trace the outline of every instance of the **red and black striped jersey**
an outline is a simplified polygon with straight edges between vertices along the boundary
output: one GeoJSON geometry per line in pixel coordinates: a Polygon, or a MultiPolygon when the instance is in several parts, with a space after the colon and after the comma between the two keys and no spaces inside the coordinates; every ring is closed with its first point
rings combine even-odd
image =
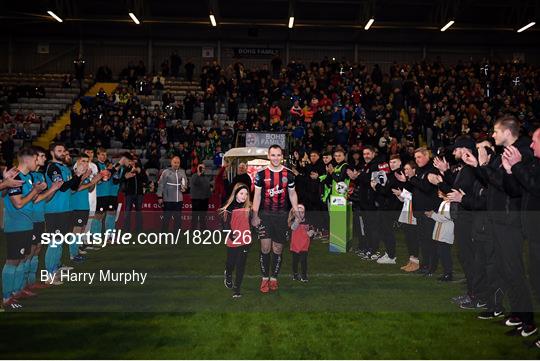
{"type": "Polygon", "coordinates": [[[295,185],[295,177],[291,170],[283,166],[279,171],[274,171],[267,167],[257,173],[255,177],[255,188],[261,188],[261,197],[260,210],[273,211],[287,211],[290,207],[288,192],[289,189],[294,189],[295,185]]]}

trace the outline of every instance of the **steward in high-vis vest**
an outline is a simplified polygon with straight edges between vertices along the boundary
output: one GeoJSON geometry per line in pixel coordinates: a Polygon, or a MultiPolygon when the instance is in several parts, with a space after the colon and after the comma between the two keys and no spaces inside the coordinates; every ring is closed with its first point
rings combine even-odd
{"type": "Polygon", "coordinates": [[[345,159],[345,152],[341,149],[334,150],[334,161],[326,165],[327,174],[319,177],[324,186],[322,196],[323,202],[327,202],[329,195],[347,197],[349,187],[350,179],[347,173],[348,165],[345,159]]]}

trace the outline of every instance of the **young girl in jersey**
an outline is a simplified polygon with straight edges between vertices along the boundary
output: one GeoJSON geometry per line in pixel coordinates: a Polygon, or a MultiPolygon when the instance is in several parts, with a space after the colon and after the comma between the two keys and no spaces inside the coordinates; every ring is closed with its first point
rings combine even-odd
{"type": "Polygon", "coordinates": [[[233,298],[238,298],[242,296],[240,290],[243,277],[249,249],[251,245],[250,215],[251,203],[249,199],[249,189],[244,183],[237,183],[234,188],[231,195],[223,207],[218,210],[223,219],[224,223],[223,229],[228,232],[228,237],[226,241],[227,250],[227,254],[224,277],[224,283],[226,287],[233,290],[233,298]],[[232,274],[236,268],[236,276],[233,283],[232,274]]]}
{"type": "Polygon", "coordinates": [[[288,220],[288,224],[291,230],[290,250],[292,254],[293,262],[292,266],[293,270],[293,280],[298,280],[302,282],[308,282],[307,271],[307,257],[310,243],[310,239],[314,233],[305,222],[305,206],[299,203],[297,217],[295,217],[293,210],[290,211],[288,220]],[[301,276],[299,276],[298,269],[299,262],[301,266],[301,276]]]}

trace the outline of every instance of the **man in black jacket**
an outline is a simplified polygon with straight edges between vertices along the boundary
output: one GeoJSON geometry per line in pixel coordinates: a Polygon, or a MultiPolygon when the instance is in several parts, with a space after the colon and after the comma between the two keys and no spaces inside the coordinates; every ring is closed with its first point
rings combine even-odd
{"type": "MultiPolygon", "coordinates": [[[[507,295],[511,309],[511,313],[504,323],[508,326],[517,327],[510,334],[520,334],[524,337],[530,336],[537,331],[532,310],[532,301],[526,278],[522,256],[523,252],[523,239],[520,216],[522,196],[515,184],[516,180],[514,176],[506,173],[504,167],[508,168],[507,160],[503,162],[503,158],[500,154],[495,157],[493,161],[486,165],[480,164],[477,158],[469,151],[463,153],[463,159],[465,163],[475,168],[475,175],[488,184],[487,203],[489,226],[494,243],[495,258],[503,280],[503,291],[507,295]]],[[[532,160],[532,155],[528,147],[529,142],[519,136],[519,123],[514,116],[503,116],[495,122],[493,137],[497,145],[507,148],[513,145],[521,153],[523,162],[528,166],[532,160]]],[[[502,310],[488,309],[496,317],[502,314],[502,310]]]]}
{"type": "Polygon", "coordinates": [[[136,222],[136,231],[137,233],[141,232],[143,220],[142,217],[142,208],[144,189],[148,181],[147,175],[142,169],[142,167],[138,159],[131,159],[129,163],[124,179],[124,190],[126,206],[125,205],[126,215],[125,229],[130,232],[131,220],[131,213],[135,208],[136,222]]]}
{"type": "Polygon", "coordinates": [[[392,189],[399,189],[399,183],[394,174],[401,171],[401,161],[399,155],[392,155],[389,162],[390,170],[386,177],[386,182],[383,183],[372,180],[371,185],[376,193],[376,201],[378,204],[379,233],[385,245],[386,253],[376,261],[380,264],[396,264],[396,242],[393,230],[394,223],[398,220],[402,204],[397,197],[393,194],[392,189]]]}
{"type": "MultiPolygon", "coordinates": [[[[436,185],[443,193],[448,194],[453,191],[457,191],[466,194],[472,194],[473,190],[473,186],[476,179],[473,168],[464,164],[461,159],[464,150],[470,151],[473,155],[477,156],[476,142],[468,136],[462,136],[457,138],[452,148],[454,157],[458,161],[458,165],[451,169],[448,163],[444,157],[438,157],[434,158],[434,166],[441,172],[441,177],[434,175],[429,175],[428,178],[432,184],[436,185]]],[[[459,259],[464,272],[467,283],[467,294],[474,298],[475,293],[473,289],[474,255],[475,251],[472,239],[473,219],[472,209],[467,209],[463,203],[458,203],[456,211],[451,215],[454,222],[454,237],[455,241],[458,245],[459,259]]]]}
{"type": "MultiPolygon", "coordinates": [[[[540,210],[540,128],[534,132],[532,142],[530,146],[535,157],[529,165],[524,163],[522,154],[515,147],[511,146],[503,153],[503,165],[508,174],[513,174],[523,189],[522,208],[521,218],[524,231],[526,236],[529,241],[529,248],[530,264],[529,275],[536,297],[540,299],[540,240],[538,236],[540,233],[540,221],[538,223],[540,210]]],[[[538,340],[535,345],[540,348],[540,340],[538,340]]]]}
{"type": "Polygon", "coordinates": [[[528,165],[524,162],[523,157],[519,150],[513,146],[508,147],[503,154],[503,164],[508,174],[513,174],[515,178],[523,189],[521,219],[524,232],[529,242],[530,268],[530,277],[535,295],[540,298],[540,239],[538,236],[540,233],[540,224],[538,215],[540,211],[540,128],[534,132],[532,142],[530,146],[533,151],[535,157],[528,165]]]}
{"type": "MultiPolygon", "coordinates": [[[[494,250],[494,241],[491,235],[487,213],[487,185],[476,178],[472,184],[472,190],[467,193],[453,189],[447,196],[451,202],[460,203],[460,207],[470,211],[469,215],[472,217],[472,226],[471,237],[474,248],[474,254],[471,287],[473,294],[468,293],[462,296],[454,297],[453,301],[458,304],[464,309],[475,309],[487,305],[491,309],[502,309],[502,289],[501,282],[502,278],[496,262],[494,250]]],[[[476,146],[479,162],[487,165],[494,160],[495,152],[494,148],[489,141],[481,141],[476,146]]],[[[494,312],[483,312],[478,318],[489,319],[494,317],[494,312]]]]}
{"type": "Polygon", "coordinates": [[[434,221],[430,218],[425,216],[424,212],[429,211],[437,211],[440,203],[437,187],[430,182],[428,178],[428,174],[438,174],[438,172],[430,160],[430,155],[428,150],[422,147],[415,150],[415,161],[418,167],[414,176],[407,179],[403,173],[395,173],[396,178],[401,184],[400,188],[404,188],[411,192],[412,196],[415,214],[418,224],[418,237],[420,241],[421,251],[421,259],[419,273],[428,276],[432,276],[434,269],[436,257],[436,250],[432,235],[434,227],[434,221]]]}
{"type": "MultiPolygon", "coordinates": [[[[354,180],[355,184],[352,196],[353,208],[356,212],[355,213],[360,215],[362,219],[366,238],[365,250],[359,250],[365,254],[359,254],[363,259],[370,260],[375,260],[380,257],[377,253],[379,244],[379,230],[380,226],[378,223],[376,200],[376,193],[371,184],[372,176],[375,172],[379,172],[379,168],[380,162],[377,156],[376,151],[373,147],[369,146],[363,149],[363,156],[365,163],[361,170],[359,171],[349,169],[347,172],[349,177],[354,180]]],[[[354,232],[360,236],[360,230],[354,232]]]]}
{"type": "Polygon", "coordinates": [[[320,176],[326,173],[326,169],[318,151],[312,150],[309,155],[310,163],[306,165],[304,171],[306,179],[306,186],[304,203],[308,216],[315,226],[320,232],[321,230],[328,227],[325,223],[325,218],[324,213],[327,212],[325,205],[321,199],[322,186],[319,180],[320,176]]]}

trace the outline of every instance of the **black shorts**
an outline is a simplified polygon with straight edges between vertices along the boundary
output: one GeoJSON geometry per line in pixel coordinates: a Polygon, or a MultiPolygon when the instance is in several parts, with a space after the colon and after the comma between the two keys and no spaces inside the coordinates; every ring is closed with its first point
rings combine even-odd
{"type": "Polygon", "coordinates": [[[272,213],[264,212],[259,215],[261,222],[257,229],[258,240],[267,239],[271,239],[273,242],[283,244],[287,242],[288,236],[288,212],[276,212],[272,213]]]}
{"type": "Polygon", "coordinates": [[[33,228],[32,245],[36,245],[40,243],[41,241],[41,236],[45,231],[45,223],[44,221],[42,222],[36,222],[33,224],[33,228]]]}
{"type": "Polygon", "coordinates": [[[7,260],[19,260],[30,254],[32,243],[33,230],[27,230],[29,231],[10,232],[5,234],[6,243],[7,247],[7,260]]]}
{"type": "Polygon", "coordinates": [[[73,231],[73,224],[71,212],[64,212],[60,213],[46,213],[45,215],[46,231],[49,233],[56,233],[58,232],[64,235],[68,233],[73,231]]]}
{"type": "Polygon", "coordinates": [[[101,197],[97,197],[96,208],[96,213],[103,213],[109,211],[116,211],[118,202],[117,196],[103,196],[101,197]]]}
{"type": "Polygon", "coordinates": [[[88,210],[75,210],[73,211],[72,212],[72,223],[74,227],[85,227],[88,221],[88,219],[90,211],[88,210]]]}

